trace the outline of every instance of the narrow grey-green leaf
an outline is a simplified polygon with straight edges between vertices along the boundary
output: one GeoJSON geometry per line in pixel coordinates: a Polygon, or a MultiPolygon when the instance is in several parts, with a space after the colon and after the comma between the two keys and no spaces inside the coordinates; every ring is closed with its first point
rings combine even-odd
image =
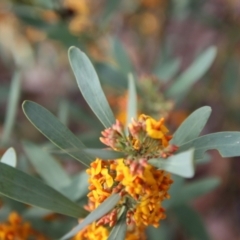
{"type": "Polygon", "coordinates": [[[210,107],[206,106],[198,109],[193,112],[180,126],[174,134],[171,143],[176,145],[179,146],[186,142],[187,142],[199,136],[199,135],[206,124],[208,119],[209,119],[211,112],[212,111],[210,107]]]}
{"type": "Polygon", "coordinates": [[[156,228],[152,226],[147,227],[146,231],[147,235],[147,239],[150,240],[166,240],[173,239],[173,232],[171,228],[170,224],[168,224],[164,221],[163,220],[158,228],[156,228]]]}
{"type": "Polygon", "coordinates": [[[29,101],[25,101],[23,104],[23,110],[25,114],[31,123],[46,137],[54,144],[64,151],[64,152],[83,163],[84,165],[88,166],[94,159],[81,151],[82,148],[85,147],[83,143],[65,126],[51,113],[46,109],[40,105],[36,103],[29,101]],[[80,151],[72,151],[72,149],[77,149],[80,151]]]}
{"type": "Polygon", "coordinates": [[[177,218],[179,223],[186,231],[191,238],[198,240],[210,240],[209,234],[208,234],[203,222],[199,215],[194,209],[189,206],[184,204],[183,206],[183,204],[178,207],[176,207],[173,209],[174,213],[177,218]]]}
{"type": "Polygon", "coordinates": [[[180,65],[181,61],[178,59],[172,59],[174,60],[170,60],[163,63],[160,63],[158,67],[154,70],[155,73],[159,78],[161,82],[166,82],[175,76],[175,74],[179,71],[180,67],[180,65]]]}
{"type": "Polygon", "coordinates": [[[65,240],[70,238],[72,237],[85,227],[95,221],[99,219],[106,214],[116,206],[116,205],[120,199],[121,198],[119,194],[114,194],[109,197],[100,205],[93,211],[80,223],[73,229],[61,238],[61,240],[65,240]]]}
{"type": "Polygon", "coordinates": [[[128,95],[127,112],[127,127],[130,122],[131,124],[131,120],[132,118],[136,119],[137,115],[137,95],[136,91],[135,82],[132,74],[129,74],[128,76],[129,80],[128,91],[128,95]]]}
{"type": "Polygon", "coordinates": [[[107,100],[105,96],[99,81],[98,77],[92,64],[86,55],[77,48],[75,47],[69,47],[69,60],[73,71],[77,81],[78,86],[82,94],[89,106],[101,122],[106,128],[111,127],[115,122],[115,118],[107,100]]]}
{"type": "Polygon", "coordinates": [[[4,122],[2,135],[1,142],[3,145],[7,144],[10,138],[16,117],[17,109],[20,96],[21,86],[20,71],[19,73],[18,71],[14,73],[11,83],[9,96],[8,98],[7,111],[5,115],[6,115],[4,122]]]}
{"type": "Polygon", "coordinates": [[[112,229],[108,238],[106,239],[109,240],[125,240],[126,236],[127,227],[126,220],[126,212],[124,212],[121,216],[117,223],[112,229]]]}
{"type": "Polygon", "coordinates": [[[110,149],[97,149],[86,148],[86,149],[82,150],[86,153],[95,157],[96,158],[100,158],[105,160],[121,158],[125,156],[126,155],[122,152],[118,152],[110,149]]]}
{"type": "Polygon", "coordinates": [[[59,104],[58,117],[61,122],[66,126],[68,125],[69,116],[70,108],[69,110],[69,105],[68,100],[67,102],[64,98],[64,100],[61,100],[59,104]]]}
{"type": "Polygon", "coordinates": [[[12,148],[7,149],[5,153],[3,155],[0,161],[3,163],[4,163],[12,167],[16,167],[17,162],[17,158],[16,153],[14,149],[15,148],[10,147],[12,148]]]}
{"type": "Polygon", "coordinates": [[[24,142],[23,145],[24,150],[35,169],[44,180],[52,187],[59,191],[63,187],[68,185],[71,183],[71,179],[59,163],[49,154],[41,149],[41,148],[34,144],[29,142],[24,142]]]}
{"type": "Polygon", "coordinates": [[[211,66],[216,56],[217,52],[217,48],[212,46],[205,50],[180,76],[176,79],[174,83],[169,89],[167,92],[167,96],[171,98],[177,98],[180,96],[182,97],[190,88],[193,84],[203,76],[211,66]]]}
{"type": "Polygon", "coordinates": [[[215,177],[208,177],[210,178],[206,178],[199,180],[197,180],[193,182],[185,184],[178,193],[178,194],[177,198],[171,198],[171,207],[174,206],[182,204],[190,201],[193,200],[198,197],[208,193],[209,192],[215,189],[220,183],[220,179],[215,177]]]}
{"type": "Polygon", "coordinates": [[[169,209],[172,206],[174,201],[176,200],[177,202],[178,197],[185,182],[185,179],[182,177],[176,175],[172,175],[173,182],[170,189],[169,190],[169,194],[171,197],[171,198],[167,200],[169,201],[165,201],[163,202],[163,206],[165,209],[169,209]]]}
{"type": "Polygon", "coordinates": [[[5,196],[21,202],[35,206],[53,211],[59,213],[77,218],[86,216],[86,211],[80,206],[70,200],[52,188],[46,185],[41,181],[5,164],[0,163],[0,193],[5,196]]]}
{"type": "Polygon", "coordinates": [[[41,208],[37,208],[34,207],[30,208],[29,208],[25,211],[24,211],[23,215],[24,219],[38,218],[39,219],[43,218],[48,215],[53,213],[52,212],[52,211],[45,209],[41,208]]]}
{"type": "Polygon", "coordinates": [[[107,0],[106,2],[105,0],[105,4],[104,11],[102,17],[101,23],[104,25],[109,22],[109,21],[114,14],[119,8],[119,6],[121,3],[121,1],[117,1],[107,0]]]}
{"type": "Polygon", "coordinates": [[[191,148],[186,151],[176,155],[171,156],[166,159],[161,158],[151,159],[148,162],[152,165],[160,169],[162,169],[168,172],[175,174],[179,176],[186,177],[186,178],[193,177],[195,169],[194,168],[193,156],[194,154],[194,149],[191,148]]]}
{"type": "Polygon", "coordinates": [[[86,196],[87,192],[89,191],[88,188],[88,174],[84,171],[74,176],[69,185],[64,187],[61,189],[61,193],[62,193],[70,199],[74,201],[78,200],[86,196]]]}
{"type": "Polygon", "coordinates": [[[181,152],[185,151],[190,148],[194,148],[195,149],[194,156],[194,160],[198,160],[203,158],[206,151],[214,149],[218,150],[222,157],[233,157],[240,156],[240,132],[217,132],[219,133],[208,134],[192,140],[180,146],[178,153],[181,152]]]}
{"type": "Polygon", "coordinates": [[[120,70],[126,75],[133,71],[132,68],[132,64],[128,55],[122,44],[119,40],[120,39],[114,38],[113,41],[113,51],[115,60],[116,60],[120,70]]]}

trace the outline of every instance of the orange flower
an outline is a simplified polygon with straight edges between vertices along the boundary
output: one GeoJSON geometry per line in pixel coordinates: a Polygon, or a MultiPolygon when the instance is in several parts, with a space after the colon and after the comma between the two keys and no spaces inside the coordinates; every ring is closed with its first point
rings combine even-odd
{"type": "Polygon", "coordinates": [[[152,138],[157,139],[161,139],[162,141],[163,146],[166,147],[168,146],[168,142],[171,138],[170,139],[167,135],[166,137],[166,133],[168,133],[168,129],[164,126],[164,118],[162,118],[158,121],[150,117],[147,117],[146,122],[146,131],[148,135],[152,138]]]}
{"type": "Polygon", "coordinates": [[[88,226],[78,233],[72,240],[107,240],[109,233],[108,229],[102,226],[96,226],[96,223],[92,223],[92,224],[88,226]]]}
{"type": "Polygon", "coordinates": [[[13,212],[9,215],[8,220],[8,222],[4,223],[0,223],[0,239],[3,240],[26,240],[31,239],[42,240],[46,240],[49,238],[47,238],[40,233],[35,230],[31,227],[30,223],[26,222],[23,222],[22,218],[15,212],[13,212]]]}

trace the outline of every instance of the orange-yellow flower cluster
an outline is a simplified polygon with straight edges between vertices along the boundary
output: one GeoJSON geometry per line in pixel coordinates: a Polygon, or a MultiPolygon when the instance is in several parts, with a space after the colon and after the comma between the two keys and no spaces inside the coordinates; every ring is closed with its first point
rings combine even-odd
{"type": "MultiPolygon", "coordinates": [[[[108,238],[110,233],[108,228],[103,226],[96,226],[96,223],[92,223],[92,224],[88,226],[78,233],[72,240],[107,240],[108,238]]],[[[125,239],[128,240],[144,240],[146,239],[145,234],[134,226],[130,226],[125,239]]]]}
{"type": "Polygon", "coordinates": [[[28,240],[32,239],[41,240],[47,240],[47,238],[40,233],[35,230],[31,227],[30,223],[26,222],[23,222],[22,218],[15,212],[13,212],[9,215],[8,220],[6,223],[0,223],[0,239],[3,240],[28,240]]]}
{"type": "Polygon", "coordinates": [[[72,240],[107,240],[109,233],[108,229],[103,226],[96,226],[96,224],[95,222],[85,228],[76,235],[72,240]]]}
{"type": "Polygon", "coordinates": [[[148,164],[148,160],[155,157],[168,157],[178,148],[169,144],[171,136],[167,135],[168,130],[164,125],[164,118],[157,121],[146,115],[142,114],[128,126],[129,132],[127,136],[122,125],[118,120],[111,128],[109,128],[103,131],[101,141],[115,150],[124,152],[127,157],[118,159],[104,160],[97,158],[91,165],[87,172],[89,175],[89,189],[90,191],[88,195],[89,201],[85,209],[92,211],[98,207],[101,203],[114,193],[119,193],[121,198],[114,208],[108,213],[96,222],[86,228],[78,234],[79,238],[75,239],[100,239],[100,235],[104,240],[107,234],[104,227],[112,228],[117,222],[122,209],[126,209],[126,222],[128,226],[127,239],[144,239],[142,234],[147,226],[152,225],[158,228],[160,220],[166,217],[164,209],[162,207],[162,201],[169,198],[168,190],[173,181],[170,175],[163,170],[157,169],[153,166],[148,164]]]}

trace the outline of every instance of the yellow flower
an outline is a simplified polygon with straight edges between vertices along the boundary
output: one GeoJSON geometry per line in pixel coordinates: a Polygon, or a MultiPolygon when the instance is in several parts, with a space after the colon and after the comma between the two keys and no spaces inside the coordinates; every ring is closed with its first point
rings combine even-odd
{"type": "MultiPolygon", "coordinates": [[[[76,235],[72,240],[104,240],[108,239],[110,232],[108,228],[103,226],[97,226],[95,222],[85,228],[76,235]]],[[[128,231],[126,235],[126,240],[145,240],[146,238],[144,232],[140,229],[135,226],[130,226],[129,228],[128,226],[128,231]]]]}
{"type": "Polygon", "coordinates": [[[109,233],[108,229],[102,226],[96,226],[96,224],[95,222],[88,226],[77,234],[72,240],[107,240],[109,233]]]}
{"type": "Polygon", "coordinates": [[[47,238],[40,233],[35,230],[31,227],[30,223],[26,222],[23,222],[22,218],[15,212],[13,212],[9,215],[8,220],[6,223],[0,223],[0,239],[3,240],[26,240],[30,239],[43,240],[47,240],[47,238]]]}
{"type": "Polygon", "coordinates": [[[158,226],[160,220],[165,218],[164,210],[161,206],[161,202],[165,199],[169,198],[168,190],[173,181],[171,179],[169,174],[162,170],[158,170],[154,167],[148,164],[144,169],[142,174],[132,174],[128,166],[124,163],[124,159],[120,159],[116,161],[117,166],[116,169],[117,174],[116,179],[117,181],[121,181],[121,183],[125,188],[126,193],[135,200],[135,204],[131,206],[134,210],[133,219],[137,226],[141,226],[143,224],[147,226],[152,225],[156,227],[158,226]]]}
{"type": "Polygon", "coordinates": [[[164,118],[162,118],[158,121],[150,117],[147,117],[146,122],[146,131],[149,136],[150,137],[154,139],[161,139],[162,141],[163,146],[166,147],[168,146],[169,136],[166,135],[167,132],[168,134],[168,130],[164,125],[164,118]]]}
{"type": "Polygon", "coordinates": [[[111,187],[113,186],[114,180],[113,182],[113,177],[110,173],[113,163],[113,161],[104,161],[100,159],[97,158],[94,162],[91,163],[91,167],[86,171],[90,176],[89,181],[90,185],[89,188],[90,192],[88,195],[89,199],[91,203],[86,207],[89,211],[94,209],[100,204],[108,197],[110,196],[111,192],[111,187]]]}

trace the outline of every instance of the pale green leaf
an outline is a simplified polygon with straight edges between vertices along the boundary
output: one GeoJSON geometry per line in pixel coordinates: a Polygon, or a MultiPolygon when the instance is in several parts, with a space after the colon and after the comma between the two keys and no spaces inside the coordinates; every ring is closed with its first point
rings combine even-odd
{"type": "Polygon", "coordinates": [[[184,71],[175,81],[172,86],[168,89],[167,94],[168,97],[173,98],[177,98],[181,97],[189,90],[191,86],[201,78],[207,71],[211,66],[216,56],[217,52],[217,48],[212,46],[207,49],[184,71]]]}
{"type": "Polygon", "coordinates": [[[58,115],[59,120],[66,126],[68,125],[69,115],[70,110],[69,107],[69,102],[65,100],[61,100],[59,104],[58,115]]]}
{"type": "Polygon", "coordinates": [[[110,107],[104,94],[97,75],[94,68],[91,63],[87,56],[76,47],[69,47],[69,60],[73,71],[77,81],[78,86],[82,94],[89,106],[101,122],[106,128],[111,127],[115,122],[115,118],[110,107]]]}
{"type": "Polygon", "coordinates": [[[215,177],[208,177],[210,178],[205,178],[200,180],[196,180],[190,183],[186,183],[180,190],[178,193],[177,197],[171,197],[170,202],[170,207],[178,205],[188,202],[189,202],[200,196],[204,195],[218,187],[220,183],[220,179],[215,177]]]}
{"type": "Polygon", "coordinates": [[[118,202],[120,199],[121,198],[119,194],[114,194],[109,197],[100,205],[93,211],[80,223],[73,229],[61,238],[61,240],[63,240],[68,239],[72,237],[81,230],[88,225],[95,221],[99,219],[106,214],[115,207],[118,202]]]}
{"type": "Polygon", "coordinates": [[[20,71],[19,73],[18,71],[14,73],[11,83],[9,96],[8,98],[7,111],[5,115],[6,115],[4,122],[2,135],[1,142],[4,146],[5,145],[9,142],[12,131],[16,117],[17,110],[20,96],[21,86],[20,71]]]}
{"type": "Polygon", "coordinates": [[[24,150],[27,155],[28,158],[34,167],[41,177],[45,180],[47,184],[59,191],[63,187],[68,185],[71,183],[71,179],[61,165],[49,154],[41,149],[41,148],[34,144],[29,142],[24,142],[23,145],[24,150]]]}
{"type": "Polygon", "coordinates": [[[55,190],[41,182],[41,181],[5,164],[0,163],[0,193],[5,196],[21,202],[35,206],[53,211],[59,213],[77,218],[86,216],[86,211],[80,206],[70,200],[55,190]]]}
{"type": "Polygon", "coordinates": [[[40,219],[41,217],[41,219],[48,215],[53,213],[52,211],[45,209],[41,208],[37,208],[33,207],[31,208],[29,208],[22,214],[25,220],[26,219],[36,218],[40,219]]]}
{"type": "Polygon", "coordinates": [[[160,226],[156,228],[152,226],[147,227],[146,231],[147,237],[146,239],[149,240],[166,240],[173,239],[172,234],[173,236],[173,232],[169,225],[165,221],[161,221],[160,226]]]}
{"type": "Polygon", "coordinates": [[[23,110],[25,114],[31,123],[46,137],[54,144],[64,151],[64,152],[83,163],[84,165],[88,166],[94,159],[81,151],[81,149],[85,147],[83,143],[64,125],[51,113],[46,109],[38,104],[30,101],[25,101],[23,104],[23,110]],[[72,151],[72,149],[78,149],[78,151],[72,151]]]}
{"type": "Polygon", "coordinates": [[[101,62],[99,62],[94,65],[102,84],[108,86],[115,88],[121,89],[123,90],[127,89],[128,81],[127,76],[118,69],[117,67],[110,64],[105,63],[101,62]]]}
{"type": "Polygon", "coordinates": [[[210,107],[206,106],[198,109],[193,112],[180,126],[174,134],[170,144],[174,144],[178,146],[182,145],[182,144],[191,140],[199,136],[199,135],[206,124],[209,118],[212,111],[210,107]]]}
{"type": "Polygon", "coordinates": [[[215,149],[218,150],[222,157],[233,157],[240,156],[240,132],[217,132],[219,133],[208,134],[192,140],[180,146],[178,152],[182,152],[187,150],[191,148],[195,148],[194,156],[194,160],[198,160],[204,158],[204,153],[209,150],[215,149]]]}
{"type": "Polygon", "coordinates": [[[180,65],[181,61],[178,59],[172,59],[174,60],[170,60],[163,63],[155,69],[155,73],[159,78],[161,82],[166,82],[175,76],[178,71],[179,71],[180,67],[180,65]]]}
{"type": "Polygon", "coordinates": [[[208,234],[203,222],[199,215],[194,209],[187,205],[183,205],[183,204],[178,207],[173,208],[174,214],[177,218],[179,223],[186,231],[191,238],[198,240],[210,240],[209,234],[208,234]]]}
{"type": "Polygon", "coordinates": [[[121,158],[125,156],[127,156],[122,152],[120,152],[109,149],[99,149],[95,148],[97,149],[91,148],[86,148],[82,150],[84,151],[84,152],[95,157],[96,158],[100,158],[105,160],[109,160],[114,159],[121,158]]]}
{"type": "Polygon", "coordinates": [[[61,193],[62,193],[70,199],[74,201],[78,200],[84,197],[85,197],[89,190],[88,189],[89,184],[88,183],[88,174],[84,171],[74,176],[69,185],[64,187],[61,189],[61,193]]]}
{"type": "Polygon", "coordinates": [[[166,171],[177,175],[180,176],[188,178],[193,177],[194,173],[194,164],[193,159],[194,149],[190,149],[186,151],[176,155],[171,156],[166,159],[161,158],[151,159],[148,162],[152,165],[159,169],[165,170],[166,171]]]}
{"type": "Polygon", "coordinates": [[[163,201],[163,206],[165,209],[169,209],[172,205],[172,204],[175,200],[175,199],[177,200],[183,186],[185,182],[185,179],[182,177],[176,175],[172,175],[171,177],[173,181],[169,190],[169,195],[172,197],[166,201],[163,201]]]}
{"type": "Polygon", "coordinates": [[[119,40],[120,39],[114,38],[113,41],[113,51],[114,57],[117,62],[119,68],[123,73],[127,75],[128,74],[133,71],[132,68],[132,64],[128,55],[122,44],[119,40]]]}
{"type": "Polygon", "coordinates": [[[112,16],[114,16],[115,12],[119,9],[119,5],[121,4],[121,1],[118,1],[106,0],[105,3],[104,11],[101,19],[101,24],[105,25],[106,24],[108,23],[112,16]]]}
{"type": "Polygon", "coordinates": [[[196,163],[197,164],[205,164],[210,162],[212,157],[211,156],[210,154],[206,152],[203,157],[203,158],[197,160],[196,163]]]}
{"type": "Polygon", "coordinates": [[[4,163],[12,167],[16,167],[17,162],[17,158],[15,150],[11,147],[12,148],[7,149],[5,153],[3,155],[0,161],[3,163],[4,163]]]}
{"type": "Polygon", "coordinates": [[[107,240],[125,240],[126,236],[127,229],[126,218],[126,212],[123,212],[121,216],[117,223],[112,229],[107,240]]]}
{"type": "Polygon", "coordinates": [[[129,74],[128,77],[129,78],[128,93],[127,111],[127,127],[129,123],[131,123],[132,118],[136,119],[137,115],[137,95],[136,91],[135,82],[132,74],[129,74]]]}

